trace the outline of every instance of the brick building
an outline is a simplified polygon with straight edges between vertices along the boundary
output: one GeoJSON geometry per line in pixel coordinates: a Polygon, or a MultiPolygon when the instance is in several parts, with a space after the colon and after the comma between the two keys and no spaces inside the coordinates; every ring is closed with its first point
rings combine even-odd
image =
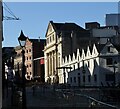
{"type": "MultiPolygon", "coordinates": [[[[40,76],[41,78],[41,75],[40,70],[35,70],[37,69],[41,69],[41,67],[44,67],[42,65],[38,67],[37,66],[39,65],[35,64],[34,59],[39,58],[44,56],[43,50],[45,41],[45,39],[31,39],[27,37],[25,47],[25,61],[26,71],[26,75],[25,75],[27,80],[31,80],[34,76],[40,76]]],[[[21,30],[21,34],[24,35],[22,31],[21,30]]],[[[18,54],[21,58],[21,55],[19,53],[18,54]]],[[[20,52],[18,49],[16,52],[20,52]]],[[[44,73],[43,71],[42,73],[44,73]]]]}

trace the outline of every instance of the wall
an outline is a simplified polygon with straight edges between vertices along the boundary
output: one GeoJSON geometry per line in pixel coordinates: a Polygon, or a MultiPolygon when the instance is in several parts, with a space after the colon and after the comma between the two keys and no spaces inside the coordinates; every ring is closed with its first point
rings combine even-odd
{"type": "Polygon", "coordinates": [[[93,37],[113,37],[111,36],[116,35],[116,30],[112,29],[93,29],[92,32],[93,37]]]}
{"type": "MultiPolygon", "coordinates": [[[[2,25],[2,2],[0,0],[0,89],[2,89],[2,40],[3,34],[2,35],[3,30],[2,25]]],[[[0,92],[0,108],[2,108],[2,90],[0,92]]]]}

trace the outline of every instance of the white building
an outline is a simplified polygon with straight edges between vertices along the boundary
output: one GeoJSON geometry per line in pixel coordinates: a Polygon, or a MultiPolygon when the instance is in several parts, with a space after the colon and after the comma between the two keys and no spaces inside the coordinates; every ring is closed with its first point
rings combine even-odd
{"type": "MultiPolygon", "coordinates": [[[[120,79],[119,62],[119,55],[118,51],[114,45],[109,41],[105,44],[94,44],[91,46],[89,46],[85,49],[77,49],[77,52],[72,54],[73,55],[65,56],[63,59],[62,67],[72,67],[72,69],[65,70],[66,76],[66,82],[72,86],[94,86],[109,85],[107,84],[113,85],[114,81],[114,72],[115,74],[115,82],[116,84],[120,83],[120,79]],[[114,63],[115,61],[115,65],[114,63]]],[[[63,70],[62,72],[62,78],[61,83],[64,83],[64,79],[63,70]]]]}

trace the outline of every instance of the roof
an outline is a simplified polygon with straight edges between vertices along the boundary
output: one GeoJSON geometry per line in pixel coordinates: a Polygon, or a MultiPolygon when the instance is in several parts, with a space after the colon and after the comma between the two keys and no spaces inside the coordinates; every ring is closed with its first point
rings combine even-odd
{"type": "Polygon", "coordinates": [[[39,41],[40,40],[40,42],[46,42],[45,41],[45,39],[35,39],[29,39],[29,41],[34,42],[39,42],[39,41]]]}
{"type": "Polygon", "coordinates": [[[55,23],[52,21],[49,22],[54,26],[52,27],[56,30],[72,31],[75,30],[75,31],[84,30],[85,30],[85,29],[74,23],[55,23]]]}
{"type": "Polygon", "coordinates": [[[103,49],[106,44],[95,44],[98,51],[100,53],[103,49]]]}

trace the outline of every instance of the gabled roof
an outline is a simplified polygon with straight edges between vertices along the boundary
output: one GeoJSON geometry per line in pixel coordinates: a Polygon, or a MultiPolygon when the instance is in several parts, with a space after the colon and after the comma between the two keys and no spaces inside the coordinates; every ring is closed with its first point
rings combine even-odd
{"type": "Polygon", "coordinates": [[[45,39],[29,39],[29,41],[34,42],[39,42],[39,41],[40,40],[40,42],[43,42],[45,41],[45,39]]]}
{"type": "Polygon", "coordinates": [[[98,52],[100,53],[103,49],[106,44],[95,44],[96,47],[98,52]]]}

